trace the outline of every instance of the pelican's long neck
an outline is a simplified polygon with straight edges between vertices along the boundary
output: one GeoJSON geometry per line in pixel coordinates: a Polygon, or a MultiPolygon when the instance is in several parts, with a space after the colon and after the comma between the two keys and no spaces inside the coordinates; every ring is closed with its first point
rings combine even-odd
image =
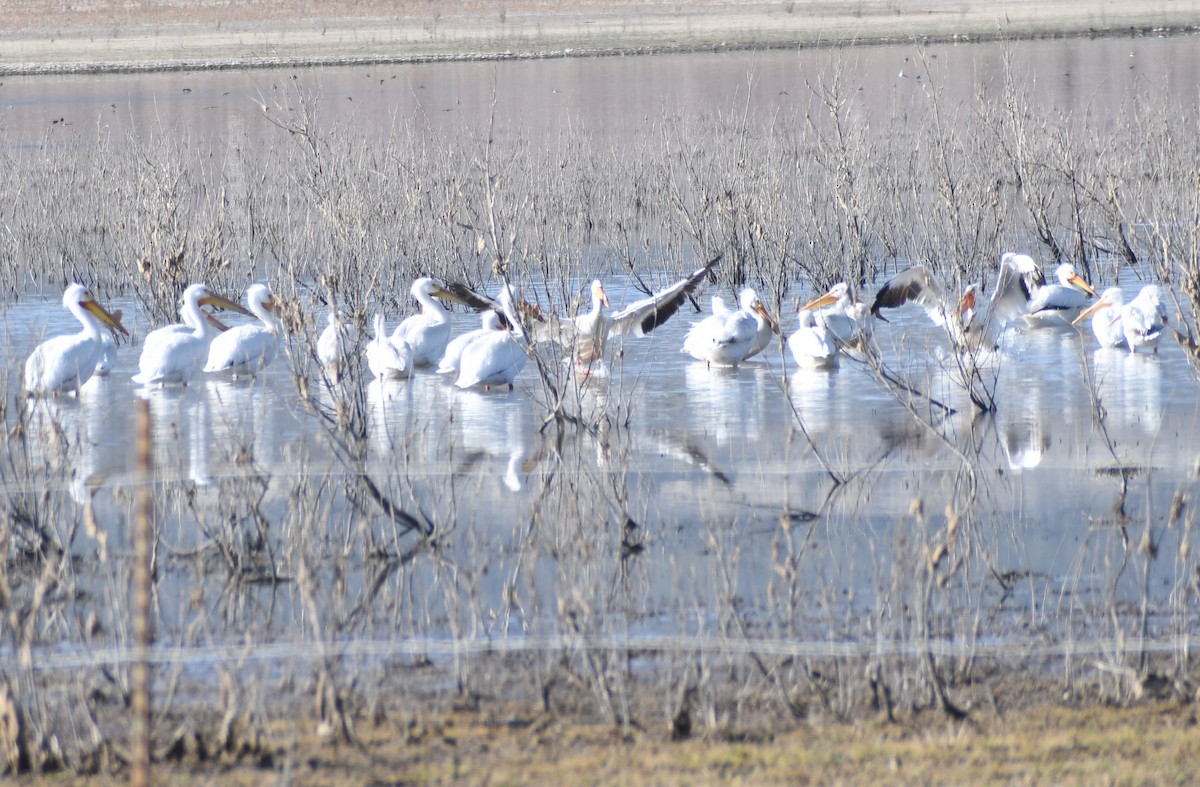
{"type": "Polygon", "coordinates": [[[248,304],[248,309],[260,320],[267,331],[271,333],[276,333],[278,328],[278,323],[272,314],[266,308],[262,301],[253,298],[248,304]]]}
{"type": "Polygon", "coordinates": [[[447,322],[450,318],[450,314],[446,307],[430,294],[422,288],[413,291],[414,296],[422,306],[423,312],[440,324],[447,322]]]}
{"type": "Polygon", "coordinates": [[[76,300],[69,301],[68,307],[72,313],[83,326],[83,333],[86,333],[90,338],[98,343],[103,342],[103,335],[100,324],[94,316],[76,300]]]}
{"type": "Polygon", "coordinates": [[[201,339],[207,339],[211,333],[215,333],[215,329],[211,328],[199,305],[199,294],[189,294],[181,310],[181,316],[185,324],[193,329],[193,335],[201,339]]]}

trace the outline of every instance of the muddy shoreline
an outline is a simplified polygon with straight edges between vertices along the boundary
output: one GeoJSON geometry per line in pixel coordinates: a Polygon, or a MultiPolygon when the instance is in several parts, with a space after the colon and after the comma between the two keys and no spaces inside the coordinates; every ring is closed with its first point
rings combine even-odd
{"type": "Polygon", "coordinates": [[[449,12],[429,4],[371,2],[297,9],[294,15],[282,1],[232,8],[209,2],[186,8],[153,1],[129,4],[120,11],[79,8],[64,11],[45,0],[26,0],[0,20],[0,75],[66,74],[234,69],[636,55],[916,42],[920,44],[1074,37],[1181,35],[1199,31],[1200,0],[1171,3],[1016,2],[999,10],[992,4],[930,0],[902,9],[888,2],[699,3],[686,5],[586,2],[578,4],[509,2],[494,6],[455,5],[449,12]]]}

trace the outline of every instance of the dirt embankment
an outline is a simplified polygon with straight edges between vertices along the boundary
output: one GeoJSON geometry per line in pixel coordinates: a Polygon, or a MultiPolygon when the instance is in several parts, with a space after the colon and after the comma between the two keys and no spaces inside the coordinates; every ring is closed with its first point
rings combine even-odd
{"type": "Polygon", "coordinates": [[[251,3],[206,0],[190,3],[179,0],[90,0],[66,5],[56,0],[10,0],[0,18],[0,73],[231,67],[354,61],[397,62],[458,57],[512,57],[767,46],[830,45],[867,41],[1132,34],[1188,29],[1200,20],[1200,0],[1154,0],[1144,3],[1079,0],[1015,0],[1001,4],[969,0],[924,0],[901,4],[892,0],[786,0],[770,3],[741,0],[688,2],[633,2],[629,0],[502,0],[441,3],[424,0],[364,0],[337,2],[273,0],[251,3]]]}

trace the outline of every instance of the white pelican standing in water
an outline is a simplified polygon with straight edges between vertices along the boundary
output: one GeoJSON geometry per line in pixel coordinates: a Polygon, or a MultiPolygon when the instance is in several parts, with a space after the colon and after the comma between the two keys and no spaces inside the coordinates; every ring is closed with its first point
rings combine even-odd
{"type": "Polygon", "coordinates": [[[135,383],[146,385],[188,384],[195,374],[203,369],[208,359],[210,344],[219,331],[201,308],[206,305],[247,314],[247,310],[223,297],[212,293],[204,283],[190,285],[184,292],[180,312],[184,323],[165,326],[147,334],[139,360],[139,373],[132,378],[135,383]]]}
{"type": "Polygon", "coordinates": [[[754,290],[750,288],[744,288],[739,295],[739,310],[729,310],[722,299],[715,296],[712,300],[713,313],[693,325],[686,336],[680,351],[708,364],[736,366],[763,348],[759,344],[760,327],[765,324],[769,326],[768,331],[773,331],[774,323],[754,290]]]}
{"type": "Polygon", "coordinates": [[[897,308],[913,301],[922,306],[934,324],[946,329],[953,345],[959,349],[996,349],[1008,324],[1025,313],[1032,294],[1044,280],[1034,261],[1029,256],[1007,253],[1002,256],[995,284],[985,304],[978,295],[979,285],[975,282],[966,287],[961,298],[953,299],[925,266],[913,266],[898,273],[886,282],[879,290],[870,311],[879,319],[886,321],[880,310],[886,308],[897,308]]]}
{"type": "Polygon", "coordinates": [[[1124,294],[1119,287],[1110,287],[1105,290],[1097,301],[1081,313],[1071,322],[1074,326],[1091,316],[1092,330],[1100,346],[1106,348],[1115,348],[1126,344],[1126,339],[1122,315],[1125,304],[1124,294]]]}
{"type": "Polygon", "coordinates": [[[838,361],[837,344],[830,335],[824,323],[825,315],[801,308],[799,312],[799,329],[788,338],[787,346],[798,366],[808,369],[827,369],[835,367],[838,361]]]}
{"type": "Polygon", "coordinates": [[[489,308],[480,313],[481,319],[481,327],[462,334],[451,340],[448,344],[436,371],[440,374],[458,375],[461,357],[466,347],[476,340],[494,331],[502,330],[501,314],[489,308]]]}
{"type": "Polygon", "coordinates": [[[363,349],[369,368],[377,380],[393,379],[404,379],[410,376],[413,365],[413,349],[404,341],[397,342],[387,334],[385,317],[381,314],[376,314],[373,321],[374,337],[363,349]]]}
{"type": "Polygon", "coordinates": [[[450,312],[434,296],[453,297],[429,277],[416,279],[411,287],[411,295],[422,305],[422,311],[403,320],[391,335],[392,342],[398,346],[403,342],[411,348],[413,366],[429,366],[438,364],[448,344],[452,326],[450,312]]]}
{"type": "Polygon", "coordinates": [[[826,293],[811,300],[802,307],[801,311],[811,311],[822,310],[825,326],[839,347],[862,345],[870,339],[873,331],[872,320],[874,315],[862,304],[851,301],[849,286],[846,282],[839,282],[832,286],[826,293]]]}
{"type": "Polygon", "coordinates": [[[36,396],[57,395],[63,392],[78,391],[93,375],[103,350],[102,322],[108,329],[129,335],[121,322],[99,305],[87,288],[74,282],[65,289],[62,303],[84,327],[79,333],[55,337],[39,344],[27,359],[24,368],[24,387],[28,395],[36,396]]]}
{"type": "Polygon", "coordinates": [[[1156,355],[1158,342],[1165,329],[1168,319],[1166,309],[1162,303],[1160,291],[1157,285],[1151,284],[1144,286],[1136,297],[1121,310],[1121,320],[1124,326],[1125,340],[1132,354],[1136,354],[1138,347],[1149,347],[1156,355]]]}
{"type": "Polygon", "coordinates": [[[210,373],[230,372],[234,376],[254,376],[271,363],[277,353],[279,326],[272,314],[275,307],[273,296],[266,285],[256,283],[247,288],[246,299],[249,310],[259,319],[260,323],[236,326],[221,334],[211,341],[205,372],[210,373]]]}
{"type": "Polygon", "coordinates": [[[1057,267],[1055,273],[1059,283],[1043,285],[1032,293],[1025,316],[1026,322],[1032,327],[1069,325],[1086,306],[1089,297],[1096,297],[1096,291],[1077,274],[1072,264],[1064,262],[1057,267]]]}
{"type": "Polygon", "coordinates": [[[543,327],[538,324],[531,325],[535,340],[550,339],[570,348],[576,365],[582,369],[603,362],[608,339],[623,335],[644,336],[672,317],[695,290],[702,284],[718,261],[719,257],[693,273],[669,286],[633,303],[610,315],[603,310],[611,305],[604,288],[599,280],[594,280],[590,288],[592,304],[591,310],[572,319],[560,318],[543,327]]]}
{"type": "Polygon", "coordinates": [[[331,382],[336,382],[340,379],[344,372],[347,360],[347,345],[350,341],[350,327],[343,322],[336,310],[330,310],[327,319],[327,324],[319,336],[316,348],[316,355],[326,375],[331,382]]]}
{"type": "Polygon", "coordinates": [[[516,316],[511,292],[506,284],[499,297],[503,312],[510,330],[490,330],[477,337],[462,349],[455,385],[461,389],[481,385],[488,391],[493,386],[507,386],[512,391],[514,380],[528,362],[528,355],[521,341],[525,336],[521,323],[516,316]]]}

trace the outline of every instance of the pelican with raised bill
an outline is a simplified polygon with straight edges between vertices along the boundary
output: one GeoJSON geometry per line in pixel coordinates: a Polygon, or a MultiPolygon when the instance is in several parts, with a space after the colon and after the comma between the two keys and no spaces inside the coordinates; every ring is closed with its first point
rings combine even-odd
{"type": "Polygon", "coordinates": [[[436,366],[442,357],[449,341],[452,325],[450,312],[434,297],[455,297],[431,278],[423,277],[415,280],[410,289],[411,295],[422,305],[422,311],[403,320],[391,335],[392,342],[398,346],[403,342],[412,350],[412,365],[417,366],[436,366]]]}
{"type": "Polygon", "coordinates": [[[248,310],[222,296],[212,293],[204,283],[189,285],[183,294],[180,313],[184,323],[165,326],[149,333],[144,340],[139,362],[139,372],[132,378],[134,382],[144,386],[174,384],[187,385],[198,371],[203,369],[208,357],[210,344],[219,331],[212,323],[213,318],[205,313],[202,307],[207,306],[248,314],[248,310]]]}
{"type": "Polygon", "coordinates": [[[64,392],[77,392],[93,375],[103,350],[102,324],[114,332],[128,336],[128,332],[117,318],[104,309],[83,285],[73,282],[64,292],[62,303],[83,326],[79,333],[55,337],[39,344],[27,359],[24,368],[24,387],[27,394],[33,396],[56,396],[64,392]]]}
{"type": "Polygon", "coordinates": [[[977,349],[996,350],[1003,333],[1011,322],[1025,313],[1032,294],[1045,279],[1031,257],[1007,253],[1002,256],[990,297],[985,303],[979,298],[979,283],[968,284],[960,298],[953,298],[924,265],[913,266],[896,274],[880,288],[870,310],[873,315],[886,322],[881,310],[901,307],[909,303],[916,303],[923,307],[935,325],[945,328],[953,346],[957,349],[977,349]]]}
{"type": "Polygon", "coordinates": [[[760,343],[760,336],[765,325],[768,338],[778,328],[754,290],[750,288],[744,288],[739,295],[739,310],[729,310],[718,296],[712,297],[712,313],[693,325],[686,336],[680,351],[709,365],[726,365],[735,367],[761,350],[766,343],[760,343]]]}
{"type": "Polygon", "coordinates": [[[255,376],[272,362],[278,351],[279,327],[274,315],[275,303],[271,290],[264,284],[256,283],[247,288],[246,299],[248,310],[259,319],[259,323],[235,326],[213,339],[209,347],[208,359],[204,371],[208,373],[231,373],[234,377],[245,376],[255,376]]]}
{"type": "Polygon", "coordinates": [[[1083,279],[1079,276],[1071,263],[1065,262],[1057,266],[1055,273],[1058,283],[1052,284],[1045,284],[1032,293],[1025,315],[1027,324],[1033,327],[1070,325],[1087,305],[1089,298],[1097,297],[1095,290],[1083,279]]]}
{"type": "Polygon", "coordinates": [[[1094,303],[1075,318],[1072,324],[1076,325],[1090,317],[1092,330],[1101,347],[1115,348],[1126,344],[1122,312],[1125,307],[1125,300],[1123,292],[1119,287],[1111,287],[1106,289],[1094,303]]]}

